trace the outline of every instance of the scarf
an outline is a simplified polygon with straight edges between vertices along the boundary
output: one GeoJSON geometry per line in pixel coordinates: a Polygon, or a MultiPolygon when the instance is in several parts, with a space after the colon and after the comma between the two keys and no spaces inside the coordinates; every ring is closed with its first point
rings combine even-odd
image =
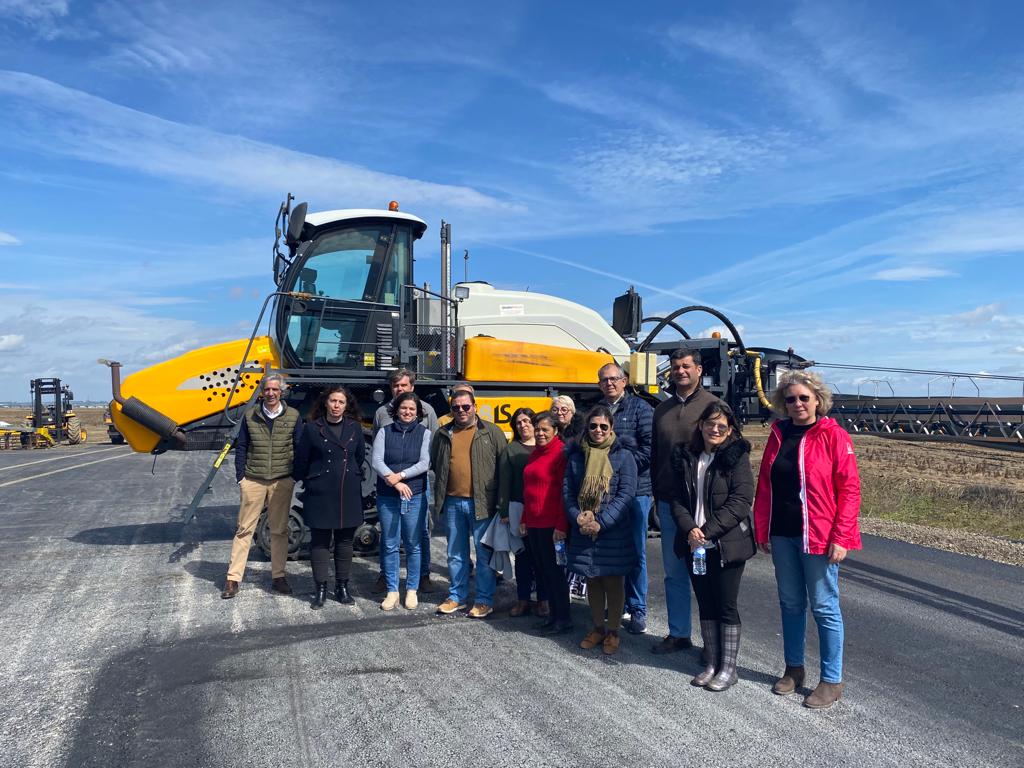
{"type": "Polygon", "coordinates": [[[615,441],[615,435],[613,431],[601,445],[594,445],[590,440],[589,435],[579,443],[585,459],[585,469],[578,496],[579,509],[596,512],[599,510],[602,499],[609,489],[613,472],[609,457],[610,450],[615,441]]]}

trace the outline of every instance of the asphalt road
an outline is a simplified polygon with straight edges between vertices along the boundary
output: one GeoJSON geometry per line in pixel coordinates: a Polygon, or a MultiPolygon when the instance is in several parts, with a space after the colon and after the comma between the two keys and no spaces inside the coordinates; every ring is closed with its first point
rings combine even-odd
{"type": "MultiPolygon", "coordinates": [[[[377,564],[357,558],[354,583],[358,604],[310,612],[305,598],[312,588],[308,562],[289,563],[295,598],[269,593],[269,563],[253,558],[238,599],[219,600],[235,517],[238,489],[222,474],[184,541],[174,521],[212,460],[210,455],[167,455],[156,461],[115,446],[93,445],[33,452],[0,451],[0,677],[6,690],[0,714],[0,766],[417,766],[934,765],[1024,765],[1024,570],[869,536],[841,571],[847,637],[844,699],[827,712],[801,708],[801,697],[776,697],[768,688],[783,666],[777,600],[769,559],[759,556],[749,564],[740,598],[744,629],[739,685],[717,695],[687,685],[698,666],[697,650],[656,658],[647,649],[666,630],[658,540],[649,541],[652,590],[648,637],[624,636],[621,653],[611,659],[575,647],[587,624],[586,606],[573,604],[580,633],[552,640],[531,634],[532,619],[509,619],[510,586],[499,592],[499,612],[488,622],[433,615],[439,594],[415,611],[381,612],[369,592],[377,564]]],[[[435,571],[443,578],[444,539],[433,539],[435,571]]],[[[816,640],[809,637],[809,670],[816,671],[816,640]]]]}

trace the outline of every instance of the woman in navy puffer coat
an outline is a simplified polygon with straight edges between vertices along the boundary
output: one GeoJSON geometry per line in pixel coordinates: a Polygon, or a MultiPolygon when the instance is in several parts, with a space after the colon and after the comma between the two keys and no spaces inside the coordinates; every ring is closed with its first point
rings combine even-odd
{"type": "Polygon", "coordinates": [[[587,650],[601,644],[606,654],[614,653],[620,644],[618,634],[625,597],[624,578],[635,566],[639,557],[629,524],[632,501],[637,491],[637,466],[628,440],[616,436],[612,430],[612,415],[606,407],[599,405],[590,410],[584,422],[584,435],[570,447],[563,489],[563,493],[570,532],[567,556],[569,570],[587,577],[588,596],[594,628],[579,645],[587,650]]]}

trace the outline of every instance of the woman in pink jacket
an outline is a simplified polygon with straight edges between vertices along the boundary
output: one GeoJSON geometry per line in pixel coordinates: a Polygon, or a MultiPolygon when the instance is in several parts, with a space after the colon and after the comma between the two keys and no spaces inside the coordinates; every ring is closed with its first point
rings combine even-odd
{"type": "Polygon", "coordinates": [[[779,695],[791,694],[804,683],[804,647],[808,601],[818,629],[821,667],[819,684],[803,702],[808,708],[828,708],[841,696],[844,629],[838,590],[838,566],[849,550],[861,548],[859,529],[860,483],[852,441],[838,423],[825,415],[831,407],[831,394],[819,376],[799,370],[782,374],[772,398],[773,410],[788,417],[774,423],[761,462],[754,505],[755,537],[761,550],[772,555],[778,588],[784,640],[785,672],[772,688],[779,695]]]}

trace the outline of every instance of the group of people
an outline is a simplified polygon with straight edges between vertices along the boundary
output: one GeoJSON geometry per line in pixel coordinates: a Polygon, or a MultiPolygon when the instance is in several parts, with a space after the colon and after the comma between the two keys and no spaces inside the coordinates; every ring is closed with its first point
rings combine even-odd
{"type": "MultiPolygon", "coordinates": [[[[538,615],[540,633],[554,635],[571,632],[570,587],[587,597],[592,622],[579,647],[614,655],[620,647],[620,629],[644,635],[647,624],[647,533],[653,510],[661,531],[668,632],[650,651],[665,655],[691,647],[691,590],[697,599],[704,665],[691,684],[719,692],[736,684],[741,632],[738,597],[745,564],[759,549],[773,557],[782,621],[785,669],[771,690],[785,696],[804,685],[804,647],[808,604],[818,627],[821,664],[819,683],[803,702],[810,708],[828,708],[842,695],[843,621],[839,605],[838,566],[849,550],[859,548],[859,481],[851,437],[828,415],[832,395],[818,376],[801,370],[781,374],[771,404],[781,418],[771,428],[755,484],[749,445],[731,408],[701,386],[701,353],[684,347],[670,355],[671,394],[655,408],[629,391],[627,374],[614,362],[597,372],[602,401],[580,414],[569,396],[556,396],[547,411],[519,408],[511,417],[512,441],[498,426],[478,416],[474,390],[468,383],[451,389],[450,422],[440,427],[434,410],[414,393],[415,374],[402,368],[388,378],[393,399],[376,412],[370,462],[377,476],[377,505],[381,528],[381,609],[417,608],[419,592],[431,590],[428,497],[445,525],[450,587],[437,612],[484,619],[494,611],[497,550],[513,552],[517,600],[509,616],[538,615]],[[399,547],[406,553],[406,599],[400,595],[399,547]],[[476,593],[469,607],[471,577],[476,593]]],[[[325,605],[331,554],[335,567],[335,599],[349,604],[353,533],[363,518],[361,483],[366,444],[353,397],[343,386],[329,388],[305,424],[281,399],[286,385],[278,375],[264,378],[262,403],[247,414],[236,447],[236,470],[243,498],[223,598],[236,596],[252,534],[264,502],[268,507],[274,591],[291,593],[285,573],[288,507],[295,480],[305,482],[303,517],[310,528],[315,610],[325,605]]]]}

